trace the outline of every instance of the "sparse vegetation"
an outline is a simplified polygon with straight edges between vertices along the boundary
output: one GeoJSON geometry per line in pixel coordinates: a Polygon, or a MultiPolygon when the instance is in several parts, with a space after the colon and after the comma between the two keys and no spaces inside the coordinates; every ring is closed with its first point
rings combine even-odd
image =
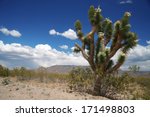
{"type": "MultiPolygon", "coordinates": [[[[143,91],[144,91],[142,87],[140,87],[139,83],[136,82],[134,78],[130,76],[126,73],[124,73],[124,74],[120,76],[121,75],[116,76],[112,75],[108,76],[107,77],[102,79],[101,82],[102,82],[101,89],[102,92],[101,93],[111,99],[142,99],[143,95],[144,95],[143,91]]],[[[93,75],[92,70],[89,68],[85,69],[81,68],[74,68],[70,73],[69,86],[70,90],[81,92],[82,92],[92,93],[94,78],[93,80],[94,74],[93,75]]]]}
{"type": "Polygon", "coordinates": [[[72,90],[82,92],[89,92],[92,90],[93,84],[92,86],[93,81],[93,77],[94,77],[92,72],[90,68],[85,68],[85,69],[78,67],[76,68],[74,68],[70,73],[69,84],[69,88],[72,90]]]}
{"type": "Polygon", "coordinates": [[[10,70],[7,68],[1,65],[0,66],[0,76],[4,77],[8,77],[10,74],[10,70]]]}
{"type": "Polygon", "coordinates": [[[142,87],[144,92],[141,98],[143,99],[150,100],[150,76],[149,78],[145,78],[139,77],[141,78],[135,78],[135,80],[137,83],[138,84],[142,87]]]}
{"type": "Polygon", "coordinates": [[[128,69],[132,72],[138,72],[140,69],[141,68],[137,65],[132,65],[131,67],[130,65],[128,69]]]}
{"type": "MultiPolygon", "coordinates": [[[[68,85],[71,91],[74,92],[86,93],[93,94],[94,80],[95,75],[92,70],[88,67],[84,68],[78,67],[76,67],[68,74],[48,73],[45,69],[41,70],[29,70],[23,67],[21,68],[17,68],[11,69],[11,70],[5,67],[1,66],[0,68],[1,72],[0,71],[1,82],[4,86],[9,85],[11,82],[11,77],[12,77],[16,78],[18,82],[28,81],[30,80],[37,81],[40,83],[68,83],[68,85]]],[[[101,93],[107,97],[111,99],[150,99],[150,78],[133,77],[129,75],[126,73],[122,74],[124,75],[120,75],[112,74],[108,76],[103,78],[101,81],[102,85],[101,86],[101,93]]]]}
{"type": "Polygon", "coordinates": [[[40,82],[56,82],[67,81],[69,76],[68,74],[63,74],[53,73],[49,73],[45,70],[43,69],[35,70],[31,70],[27,69],[24,67],[19,68],[15,68],[11,70],[9,70],[9,69],[2,66],[0,66],[0,77],[16,77],[17,81],[25,81],[32,80],[36,80],[40,82]]]}

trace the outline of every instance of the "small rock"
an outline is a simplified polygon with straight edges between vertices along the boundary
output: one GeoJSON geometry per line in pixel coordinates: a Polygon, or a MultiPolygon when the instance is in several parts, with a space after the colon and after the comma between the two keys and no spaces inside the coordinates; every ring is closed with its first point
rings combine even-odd
{"type": "Polygon", "coordinates": [[[71,91],[68,91],[68,93],[72,93],[74,91],[69,90],[71,91]]]}

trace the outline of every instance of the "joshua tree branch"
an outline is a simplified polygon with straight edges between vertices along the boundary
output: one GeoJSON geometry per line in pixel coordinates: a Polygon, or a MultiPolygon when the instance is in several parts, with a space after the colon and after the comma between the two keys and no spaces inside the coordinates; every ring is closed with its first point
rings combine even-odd
{"type": "Polygon", "coordinates": [[[119,34],[118,33],[117,40],[117,41],[110,53],[108,57],[109,59],[113,57],[119,49],[123,47],[123,45],[121,43],[122,40],[119,34]]]}
{"type": "Polygon", "coordinates": [[[100,47],[99,48],[100,44],[100,39],[99,36],[96,42],[96,48],[95,61],[97,65],[98,63],[98,55],[97,57],[100,47]]]}
{"type": "Polygon", "coordinates": [[[91,42],[90,45],[90,63],[92,66],[92,67],[94,70],[95,71],[94,57],[94,52],[95,48],[94,43],[94,35],[92,35],[90,42],[91,42]]]}
{"type": "Polygon", "coordinates": [[[110,53],[108,59],[109,57],[109,59],[113,57],[116,53],[122,46],[121,44],[117,44],[114,48],[110,53]]]}
{"type": "Polygon", "coordinates": [[[88,61],[89,61],[89,57],[86,53],[83,48],[82,48],[77,44],[74,45],[81,51],[84,58],[88,61]]]}
{"type": "MultiPolygon", "coordinates": [[[[113,48],[107,58],[104,64],[105,68],[108,64],[108,63],[112,57],[116,54],[119,49],[123,47],[123,44],[122,46],[121,41],[122,41],[119,37],[118,35],[118,39],[116,40],[118,40],[113,48]]],[[[115,69],[118,65],[114,68],[115,69]]],[[[121,66],[121,65],[120,64],[120,66],[121,66]]],[[[119,68],[119,67],[118,66],[118,68],[119,68]]]]}
{"type": "Polygon", "coordinates": [[[111,73],[115,71],[120,68],[120,66],[124,63],[119,63],[119,62],[109,70],[108,73],[111,73]]]}

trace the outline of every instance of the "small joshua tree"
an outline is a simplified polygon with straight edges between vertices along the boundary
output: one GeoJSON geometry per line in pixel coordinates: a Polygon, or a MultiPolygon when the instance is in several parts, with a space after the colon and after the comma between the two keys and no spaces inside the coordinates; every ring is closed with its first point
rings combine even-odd
{"type": "Polygon", "coordinates": [[[91,6],[88,13],[89,17],[89,20],[91,24],[91,30],[92,31],[87,34],[83,34],[82,30],[82,26],[79,20],[78,19],[75,23],[75,28],[79,39],[82,43],[82,46],[75,44],[75,47],[74,52],[79,53],[77,52],[81,52],[83,56],[88,62],[91,67],[92,70],[95,75],[94,92],[97,95],[102,95],[101,90],[102,83],[102,79],[113,73],[118,70],[125,61],[127,55],[129,50],[137,45],[137,36],[134,32],[130,32],[131,25],[129,23],[129,19],[131,15],[129,12],[125,12],[124,17],[123,15],[122,19],[117,21],[113,24],[111,20],[107,18],[103,18],[100,7],[96,8],[93,7],[95,6],[91,6]],[[116,63],[113,62],[112,57],[118,52],[120,53],[118,59],[116,63]]]}
{"type": "Polygon", "coordinates": [[[131,67],[130,65],[128,69],[133,72],[138,72],[140,69],[141,68],[137,65],[132,65],[131,67]]]}

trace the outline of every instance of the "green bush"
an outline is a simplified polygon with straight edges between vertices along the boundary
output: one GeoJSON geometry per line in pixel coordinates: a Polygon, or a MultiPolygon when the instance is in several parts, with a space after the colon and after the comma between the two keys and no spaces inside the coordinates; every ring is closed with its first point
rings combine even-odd
{"type": "Polygon", "coordinates": [[[137,83],[138,84],[144,89],[144,93],[142,97],[142,99],[149,100],[150,100],[150,78],[144,78],[138,77],[140,78],[135,78],[135,80],[137,83]]]}
{"type": "Polygon", "coordinates": [[[0,65],[0,76],[3,77],[8,77],[10,73],[9,69],[4,67],[5,66],[0,65]]]}
{"type": "Polygon", "coordinates": [[[136,79],[130,76],[126,73],[124,73],[124,74],[117,77],[115,76],[116,77],[112,76],[114,75],[108,76],[102,80],[103,83],[102,88],[103,94],[107,97],[111,98],[112,99],[142,99],[144,90],[135,80],[136,79]]]}
{"type": "Polygon", "coordinates": [[[87,92],[91,90],[92,89],[93,81],[93,77],[94,77],[92,72],[90,68],[85,68],[85,69],[78,67],[76,68],[72,68],[74,69],[70,72],[69,77],[70,75],[69,82],[69,86],[71,90],[73,90],[81,92],[87,92]]]}
{"type": "MultiPolygon", "coordinates": [[[[135,78],[134,78],[130,76],[126,73],[123,73],[125,74],[119,76],[111,75],[102,78],[104,79],[101,80],[102,86],[101,84],[101,89],[103,96],[107,97],[111,99],[141,99],[143,94],[143,90],[140,86],[140,85],[135,82],[135,78]]],[[[83,92],[93,93],[92,91],[94,83],[94,75],[90,69],[88,68],[85,69],[81,68],[74,68],[70,73],[69,84],[69,88],[74,91],[83,92]]]]}

